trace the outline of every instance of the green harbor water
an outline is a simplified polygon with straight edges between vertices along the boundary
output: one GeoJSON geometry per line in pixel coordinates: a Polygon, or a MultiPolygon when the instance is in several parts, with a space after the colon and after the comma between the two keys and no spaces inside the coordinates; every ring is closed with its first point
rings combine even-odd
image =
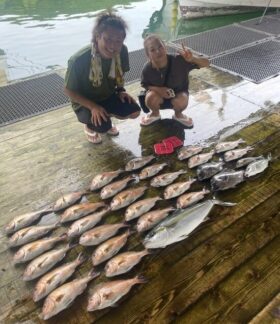
{"type": "Polygon", "coordinates": [[[69,0],[0,0],[0,55],[5,56],[7,75],[9,80],[30,76],[59,66],[66,67],[68,58],[76,51],[89,42],[92,27],[98,13],[105,9],[111,9],[124,18],[128,22],[129,30],[126,42],[130,51],[142,48],[142,41],[145,34],[153,32],[159,34],[167,41],[240,21],[250,19],[261,15],[261,11],[244,14],[211,17],[189,20],[182,18],[178,0],[149,0],[127,1],[99,1],[83,0],[79,1],[69,0]]]}

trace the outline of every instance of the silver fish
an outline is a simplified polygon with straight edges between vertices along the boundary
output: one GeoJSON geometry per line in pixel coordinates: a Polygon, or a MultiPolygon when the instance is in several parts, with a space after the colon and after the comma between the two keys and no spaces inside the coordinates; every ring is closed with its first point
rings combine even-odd
{"type": "Polygon", "coordinates": [[[224,163],[224,162],[220,161],[222,162],[211,162],[200,165],[197,169],[197,176],[200,181],[211,178],[213,176],[219,172],[222,171],[224,163]]]}
{"type": "Polygon", "coordinates": [[[133,175],[130,175],[124,179],[114,182],[102,188],[100,195],[101,199],[107,199],[114,196],[115,195],[126,187],[128,183],[136,179],[137,178],[133,175]]]}
{"type": "Polygon", "coordinates": [[[188,167],[191,168],[192,168],[205,163],[209,161],[213,156],[215,152],[214,151],[214,150],[209,151],[211,152],[199,154],[191,157],[188,161],[188,167]]]}
{"type": "Polygon", "coordinates": [[[271,154],[269,154],[266,160],[265,158],[257,160],[249,164],[246,169],[244,174],[246,178],[247,177],[250,177],[262,172],[268,167],[269,162],[271,159],[271,154]]]}
{"type": "Polygon", "coordinates": [[[129,230],[125,232],[125,233],[118,236],[112,238],[104,242],[98,246],[95,250],[92,255],[92,262],[93,266],[96,266],[105,261],[109,259],[116,254],[117,254],[120,249],[126,244],[128,236],[130,235],[130,231],[129,230]]]}
{"type": "Polygon", "coordinates": [[[188,208],[177,214],[173,214],[171,215],[160,223],[146,235],[143,244],[148,249],[163,248],[169,245],[182,240],[188,237],[193,231],[196,228],[204,221],[214,205],[231,206],[237,205],[233,203],[227,203],[216,200],[208,200],[201,203],[188,208]]]}
{"type": "Polygon", "coordinates": [[[164,168],[169,164],[166,163],[162,163],[158,164],[154,164],[150,166],[146,167],[143,169],[141,171],[139,175],[139,179],[142,180],[152,177],[160,172],[164,168]]]}
{"type": "Polygon", "coordinates": [[[48,208],[46,208],[41,210],[24,214],[16,217],[10,222],[6,225],[5,230],[6,234],[11,234],[33,223],[39,219],[44,215],[52,212],[52,209],[48,208]]]}
{"type": "Polygon", "coordinates": [[[93,229],[84,233],[80,238],[79,243],[80,244],[84,246],[90,246],[97,245],[103,242],[109,238],[115,235],[119,229],[126,227],[129,227],[129,225],[122,223],[118,223],[116,224],[107,224],[96,227],[93,229]]]}
{"type": "Polygon", "coordinates": [[[194,155],[198,154],[199,153],[203,150],[203,147],[199,146],[186,146],[181,148],[178,153],[178,159],[181,160],[187,159],[194,155]]]}
{"type": "Polygon", "coordinates": [[[67,233],[68,237],[72,238],[73,237],[82,235],[85,232],[92,228],[103,219],[103,218],[110,210],[109,206],[106,207],[100,211],[94,213],[80,219],[79,219],[73,223],[71,225],[69,228],[67,233]]]}
{"type": "Polygon", "coordinates": [[[86,192],[87,191],[81,191],[79,192],[74,192],[62,195],[54,204],[53,209],[54,212],[56,212],[67,208],[79,201],[80,201],[83,196],[86,192]]]}
{"type": "Polygon", "coordinates": [[[155,177],[151,180],[151,186],[156,187],[166,186],[170,184],[174,181],[182,174],[184,174],[188,172],[184,170],[179,170],[179,171],[162,174],[155,177]]]}
{"type": "Polygon", "coordinates": [[[246,142],[242,139],[237,139],[239,140],[233,141],[223,142],[216,144],[215,148],[215,152],[217,153],[221,153],[226,151],[234,149],[240,144],[246,142]]]}
{"type": "Polygon", "coordinates": [[[88,302],[87,311],[93,311],[101,309],[115,305],[118,300],[129,292],[133,285],[138,284],[146,283],[146,279],[139,276],[131,279],[122,280],[118,280],[102,283],[94,287],[93,292],[89,298],[88,302]]]}
{"type": "Polygon", "coordinates": [[[90,190],[93,191],[97,190],[103,187],[108,184],[122,173],[125,171],[120,169],[115,171],[104,172],[95,176],[92,181],[90,186],[90,190]]]}
{"type": "Polygon", "coordinates": [[[129,221],[136,218],[150,210],[150,209],[154,207],[155,203],[160,200],[162,200],[163,199],[158,196],[157,197],[149,198],[144,199],[136,202],[132,204],[126,209],[125,214],[125,220],[128,221],[129,221]]]}
{"type": "Polygon", "coordinates": [[[31,242],[43,236],[52,230],[58,227],[59,225],[60,224],[56,223],[51,225],[34,226],[30,226],[22,229],[18,231],[11,236],[9,240],[9,246],[12,247],[23,245],[27,243],[31,242]]]}
{"type": "Polygon", "coordinates": [[[144,251],[132,251],[126,252],[119,254],[108,261],[104,268],[106,277],[111,277],[126,273],[142,260],[142,258],[151,253],[147,250],[142,250],[144,251]]]}
{"type": "Polygon", "coordinates": [[[49,251],[39,256],[31,261],[26,268],[23,275],[23,280],[25,281],[29,281],[35,279],[44,274],[65,257],[67,252],[74,246],[72,245],[66,245],[68,246],[62,248],[49,251]]]}
{"type": "Polygon", "coordinates": [[[171,207],[169,207],[161,210],[157,210],[149,212],[141,216],[138,220],[136,227],[138,232],[143,232],[149,230],[165,218],[167,217],[170,212],[175,210],[175,208],[171,207]]]}
{"type": "Polygon", "coordinates": [[[69,307],[78,295],[82,294],[87,287],[87,283],[101,274],[93,270],[85,277],[80,279],[76,279],[61,286],[49,294],[44,303],[42,311],[40,315],[41,319],[46,320],[57,314],[63,310],[69,307]]]}
{"type": "Polygon", "coordinates": [[[254,157],[250,157],[242,158],[236,161],[236,166],[234,167],[238,168],[241,168],[246,166],[253,162],[264,158],[262,155],[260,156],[254,157]]]}
{"type": "Polygon", "coordinates": [[[155,156],[151,155],[150,156],[142,157],[135,158],[131,160],[126,164],[125,169],[127,171],[131,171],[139,169],[143,167],[153,160],[154,158],[155,160],[155,156]]]}
{"type": "Polygon", "coordinates": [[[189,189],[192,183],[193,183],[197,180],[193,178],[191,178],[187,181],[183,182],[179,182],[172,184],[165,188],[164,193],[164,199],[170,199],[179,196],[189,189]]]}
{"type": "Polygon", "coordinates": [[[242,170],[238,171],[232,170],[227,170],[215,175],[211,180],[210,183],[211,183],[211,187],[213,191],[224,190],[228,189],[233,188],[238,184],[244,181],[244,171],[242,170]]]}
{"type": "Polygon", "coordinates": [[[104,207],[107,205],[103,202],[99,202],[93,203],[88,202],[86,203],[77,204],[73,206],[72,206],[65,210],[60,219],[61,223],[69,222],[72,221],[76,220],[96,211],[98,209],[102,207],[104,207]]]}
{"type": "Polygon", "coordinates": [[[56,268],[42,277],[40,279],[37,283],[34,290],[33,294],[33,298],[34,302],[36,302],[42,299],[59,286],[60,286],[69,278],[70,278],[75,271],[78,266],[83,263],[86,259],[86,257],[81,253],[80,253],[77,258],[77,259],[73,261],[56,268]]]}
{"type": "Polygon", "coordinates": [[[136,200],[141,196],[142,196],[147,188],[146,186],[141,186],[143,187],[140,187],[123,191],[117,194],[112,200],[110,206],[111,210],[116,210],[120,209],[129,205],[136,200]]]}
{"type": "Polygon", "coordinates": [[[246,154],[250,151],[253,150],[253,147],[249,146],[246,147],[241,149],[237,149],[228,151],[224,154],[224,159],[226,162],[238,159],[246,154]]]}
{"type": "Polygon", "coordinates": [[[67,239],[67,235],[63,233],[63,235],[56,237],[43,238],[43,239],[32,242],[25,245],[20,248],[15,254],[13,258],[13,260],[14,264],[23,263],[31,260],[48,250],[49,250],[57,243],[63,241],[67,239]]]}
{"type": "Polygon", "coordinates": [[[202,199],[203,199],[206,194],[210,193],[210,191],[204,188],[203,189],[202,191],[194,192],[187,193],[181,196],[177,199],[177,203],[176,205],[178,209],[182,209],[187,207],[197,202],[202,199]]]}

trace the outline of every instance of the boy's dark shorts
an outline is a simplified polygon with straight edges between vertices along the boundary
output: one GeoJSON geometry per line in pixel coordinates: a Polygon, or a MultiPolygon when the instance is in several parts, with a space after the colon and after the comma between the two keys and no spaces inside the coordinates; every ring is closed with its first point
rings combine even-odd
{"type": "MultiPolygon", "coordinates": [[[[140,111],[140,107],[135,103],[129,103],[128,101],[122,102],[117,94],[114,94],[107,99],[96,103],[104,108],[108,114],[116,116],[116,118],[120,117],[120,119],[124,119],[133,113],[140,111]]],[[[104,133],[108,131],[108,130],[112,128],[112,123],[110,117],[108,117],[107,121],[102,121],[101,126],[96,126],[92,124],[91,119],[91,114],[90,110],[82,106],[75,111],[77,117],[80,122],[86,124],[91,129],[99,133],[104,133]]]]}

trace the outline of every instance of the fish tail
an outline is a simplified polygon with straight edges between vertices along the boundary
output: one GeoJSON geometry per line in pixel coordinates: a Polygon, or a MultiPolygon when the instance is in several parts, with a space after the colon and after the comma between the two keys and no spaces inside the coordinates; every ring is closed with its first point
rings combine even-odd
{"type": "Polygon", "coordinates": [[[65,233],[61,234],[58,238],[60,242],[60,240],[63,241],[68,239],[68,237],[67,233],[65,233]]]}
{"type": "Polygon", "coordinates": [[[68,243],[67,250],[69,250],[77,246],[78,244],[73,242],[69,242],[71,243],[68,243]]]}
{"type": "Polygon", "coordinates": [[[247,142],[241,138],[238,140],[239,145],[240,144],[245,143],[247,142]]]}
{"type": "Polygon", "coordinates": [[[146,283],[148,282],[147,278],[146,278],[141,274],[139,275],[138,275],[134,278],[135,284],[141,284],[146,283]]]}
{"type": "Polygon", "coordinates": [[[77,257],[76,262],[78,265],[79,265],[86,261],[87,259],[86,255],[84,253],[80,252],[77,257]]]}
{"type": "Polygon", "coordinates": [[[100,272],[96,272],[94,268],[93,269],[92,268],[88,274],[88,279],[91,280],[92,280],[100,275],[100,272]]]}

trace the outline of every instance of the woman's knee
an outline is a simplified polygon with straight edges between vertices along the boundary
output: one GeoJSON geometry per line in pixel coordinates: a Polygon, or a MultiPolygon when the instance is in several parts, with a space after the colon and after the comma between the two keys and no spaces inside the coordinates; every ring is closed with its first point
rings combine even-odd
{"type": "Polygon", "coordinates": [[[152,109],[155,108],[155,109],[159,109],[160,105],[162,104],[163,100],[159,95],[152,91],[149,91],[146,95],[145,101],[146,105],[147,106],[152,109]]]}
{"type": "Polygon", "coordinates": [[[140,114],[140,111],[135,111],[137,112],[134,112],[128,116],[128,118],[133,119],[137,118],[140,114]]]}

